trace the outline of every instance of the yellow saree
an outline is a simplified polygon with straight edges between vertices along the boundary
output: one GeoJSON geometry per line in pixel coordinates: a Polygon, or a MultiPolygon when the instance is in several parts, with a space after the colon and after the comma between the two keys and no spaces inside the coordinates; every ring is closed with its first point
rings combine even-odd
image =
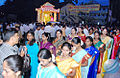
{"type": "Polygon", "coordinates": [[[101,39],[102,41],[106,46],[106,47],[103,58],[102,67],[101,74],[98,75],[97,78],[103,78],[104,77],[104,73],[102,72],[105,72],[104,67],[105,60],[106,62],[108,58],[109,59],[111,53],[112,47],[112,43],[113,39],[108,36],[103,39],[101,39]],[[110,46],[109,48],[107,47],[110,46]]]}
{"type": "MultiPolygon", "coordinates": [[[[73,58],[69,58],[65,60],[60,60],[60,59],[59,55],[58,57],[56,57],[57,66],[62,73],[66,75],[71,69],[75,69],[76,71],[76,75],[73,77],[71,78],[81,78],[81,64],[78,64],[73,58]]],[[[66,77],[69,78],[71,77],[66,77]]]]}

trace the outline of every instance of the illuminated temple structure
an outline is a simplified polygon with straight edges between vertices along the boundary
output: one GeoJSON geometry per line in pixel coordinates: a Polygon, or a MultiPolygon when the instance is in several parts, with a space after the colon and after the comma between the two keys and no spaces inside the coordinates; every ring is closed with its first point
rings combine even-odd
{"type": "Polygon", "coordinates": [[[61,9],[56,9],[54,8],[55,6],[51,4],[48,2],[46,3],[39,8],[36,9],[37,13],[37,22],[42,23],[44,22],[45,24],[51,21],[54,21],[55,22],[60,19],[60,12],[59,14],[60,10],[61,9]]]}

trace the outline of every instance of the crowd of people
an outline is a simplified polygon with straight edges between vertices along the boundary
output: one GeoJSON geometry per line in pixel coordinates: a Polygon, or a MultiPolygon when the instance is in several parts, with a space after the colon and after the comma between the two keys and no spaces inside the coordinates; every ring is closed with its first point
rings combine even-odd
{"type": "Polygon", "coordinates": [[[36,23],[24,24],[13,23],[11,24],[4,24],[6,25],[0,24],[0,74],[0,78],[114,78],[119,78],[120,74],[120,46],[120,32],[119,27],[115,26],[116,27],[102,26],[93,25],[65,24],[66,23],[53,24],[49,23],[45,25],[44,23],[42,24],[39,23],[35,24],[36,23]],[[31,58],[27,58],[27,62],[25,56],[29,57],[31,58]],[[28,69],[29,65],[30,63],[30,69],[29,67],[28,69]]]}

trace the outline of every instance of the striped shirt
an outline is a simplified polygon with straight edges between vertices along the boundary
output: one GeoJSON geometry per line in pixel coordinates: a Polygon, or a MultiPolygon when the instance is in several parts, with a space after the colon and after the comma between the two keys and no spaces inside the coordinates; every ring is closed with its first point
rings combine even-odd
{"type": "Polygon", "coordinates": [[[12,55],[14,55],[18,53],[18,48],[15,46],[10,46],[9,44],[5,43],[3,43],[0,47],[0,78],[4,78],[2,76],[3,67],[2,64],[4,59],[9,56],[12,55]]]}

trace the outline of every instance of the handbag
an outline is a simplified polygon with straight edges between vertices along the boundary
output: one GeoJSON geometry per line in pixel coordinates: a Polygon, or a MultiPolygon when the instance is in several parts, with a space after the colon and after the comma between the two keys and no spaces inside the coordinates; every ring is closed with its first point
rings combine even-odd
{"type": "Polygon", "coordinates": [[[30,70],[31,69],[30,62],[31,64],[31,59],[29,55],[28,56],[27,52],[23,51],[25,52],[24,58],[23,56],[24,62],[23,69],[24,67],[23,71],[26,72],[30,70]]]}

